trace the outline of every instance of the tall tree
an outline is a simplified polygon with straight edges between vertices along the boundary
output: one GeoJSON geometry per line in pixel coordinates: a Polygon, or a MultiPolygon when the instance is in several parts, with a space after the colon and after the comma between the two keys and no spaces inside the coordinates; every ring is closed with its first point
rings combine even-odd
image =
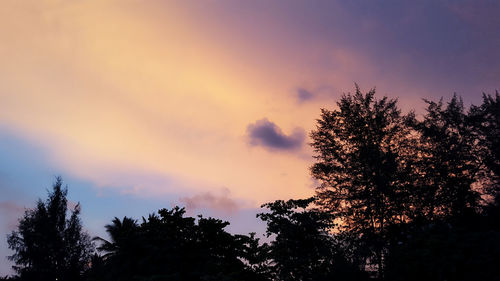
{"type": "Polygon", "coordinates": [[[405,118],[397,107],[397,101],[384,97],[379,100],[375,99],[375,89],[363,94],[356,84],[356,93],[343,95],[337,104],[338,109],[332,110],[322,109],[321,118],[317,120],[317,128],[311,133],[312,143],[315,153],[316,162],[311,168],[312,176],[322,183],[317,188],[318,203],[339,221],[337,231],[346,232],[370,242],[374,254],[371,258],[378,266],[378,271],[382,272],[384,244],[384,236],[389,226],[404,221],[406,217],[404,207],[410,205],[407,193],[408,173],[408,165],[404,158],[410,145],[408,136],[410,132],[405,124],[405,118]]]}
{"type": "Polygon", "coordinates": [[[422,121],[416,121],[416,128],[420,135],[422,145],[421,150],[422,165],[420,171],[424,180],[419,188],[432,190],[430,201],[431,209],[430,217],[452,218],[459,219],[474,212],[479,202],[479,192],[473,189],[473,184],[476,180],[476,175],[479,169],[476,142],[469,116],[465,110],[462,99],[455,95],[445,107],[441,99],[439,102],[428,101],[427,113],[422,121]]]}
{"type": "Polygon", "coordinates": [[[68,210],[67,201],[67,188],[63,187],[62,179],[58,176],[46,202],[39,200],[35,208],[26,211],[24,216],[19,223],[18,230],[11,233],[8,237],[9,248],[16,252],[8,258],[17,263],[14,268],[23,280],[80,280],[82,272],[87,268],[93,248],[89,236],[84,232],[79,218],[80,210],[80,204],[76,205],[73,210],[68,210]],[[66,216],[70,213],[69,218],[66,216]]]}
{"type": "Polygon", "coordinates": [[[488,187],[488,191],[492,196],[497,197],[498,204],[500,204],[500,120],[500,95],[498,91],[493,95],[483,95],[483,103],[479,106],[472,106],[471,109],[470,117],[475,130],[477,140],[480,148],[479,153],[482,165],[483,184],[488,187]]]}

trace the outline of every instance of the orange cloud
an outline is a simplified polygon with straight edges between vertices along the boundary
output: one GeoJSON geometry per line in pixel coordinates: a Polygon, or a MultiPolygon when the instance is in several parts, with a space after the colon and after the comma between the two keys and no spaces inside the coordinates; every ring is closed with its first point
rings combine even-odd
{"type": "MultiPolygon", "coordinates": [[[[164,194],[203,194],[227,185],[235,199],[250,200],[256,206],[266,201],[282,198],[309,196],[313,193],[308,168],[312,161],[312,149],[301,144],[307,142],[302,131],[293,133],[295,128],[312,129],[321,107],[334,102],[324,97],[299,104],[296,98],[297,88],[312,89],[326,87],[337,93],[350,88],[357,79],[365,81],[362,85],[373,86],[379,81],[393,81],[382,76],[369,58],[345,46],[291,31],[290,22],[283,14],[262,10],[260,21],[253,25],[253,14],[224,12],[210,6],[193,7],[193,3],[178,2],[106,1],[7,0],[1,12],[0,81],[0,123],[25,139],[41,144],[51,157],[47,162],[72,175],[92,182],[101,187],[128,186],[127,192],[156,196],[164,194]],[[264,116],[275,122],[281,131],[274,130],[274,139],[294,144],[294,153],[279,153],[248,146],[247,125],[264,116]],[[142,182],[146,174],[158,180],[142,182]],[[293,132],[291,137],[279,132],[293,132]]],[[[402,81],[394,87],[406,89],[402,81]]]]}
{"type": "Polygon", "coordinates": [[[196,26],[190,26],[188,19],[180,18],[173,6],[159,18],[149,18],[149,11],[139,10],[137,1],[123,2],[81,1],[33,1],[32,6],[9,2],[14,17],[5,15],[0,34],[7,44],[3,44],[1,90],[3,101],[0,116],[1,122],[29,140],[43,144],[53,157],[48,161],[68,173],[93,182],[100,186],[121,186],[134,184],[136,192],[156,194],[185,192],[189,193],[206,192],[220,186],[229,186],[234,197],[252,200],[257,205],[272,198],[298,196],[309,193],[308,161],[289,155],[277,155],[248,148],[244,139],[247,123],[266,112],[277,117],[286,128],[296,127],[295,121],[276,110],[277,104],[268,104],[268,93],[279,92],[279,88],[260,85],[257,70],[238,74],[237,62],[232,61],[218,46],[199,34],[196,26]],[[163,177],[170,185],[140,184],[140,178],[145,173],[163,177]]]}

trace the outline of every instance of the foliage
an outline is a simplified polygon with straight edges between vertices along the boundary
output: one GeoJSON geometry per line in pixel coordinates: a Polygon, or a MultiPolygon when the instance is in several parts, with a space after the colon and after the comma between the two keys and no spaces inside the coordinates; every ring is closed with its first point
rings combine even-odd
{"type": "Polygon", "coordinates": [[[98,269],[100,274],[90,273],[96,280],[150,280],[149,278],[160,280],[264,280],[259,268],[259,256],[252,251],[258,250],[258,243],[253,236],[233,235],[223,229],[230,223],[216,219],[199,216],[197,220],[192,217],[184,217],[186,211],[182,208],[176,207],[172,209],[160,209],[157,214],[152,214],[139,225],[136,221],[126,217],[122,220],[115,218],[111,224],[105,227],[112,241],[107,241],[101,238],[94,238],[103,242],[98,249],[104,253],[102,257],[104,266],[98,269]]]}
{"type": "Polygon", "coordinates": [[[416,148],[421,154],[421,161],[419,169],[421,180],[416,188],[425,189],[428,194],[422,202],[427,205],[426,218],[438,217],[445,218],[457,218],[473,213],[478,206],[479,198],[479,193],[472,188],[478,169],[475,152],[476,148],[469,117],[465,111],[462,100],[455,95],[444,109],[442,100],[437,102],[428,101],[427,113],[422,121],[415,121],[414,126],[419,134],[422,145],[416,148]]]}
{"type": "Polygon", "coordinates": [[[430,211],[425,214],[424,223],[417,221],[398,227],[391,235],[391,244],[386,265],[386,280],[500,280],[500,272],[498,268],[500,261],[500,201],[498,184],[499,150],[500,98],[497,92],[495,97],[484,95],[482,106],[472,106],[467,113],[461,100],[455,95],[445,108],[441,99],[438,103],[428,101],[427,113],[422,121],[414,121],[414,127],[420,134],[422,146],[416,148],[421,152],[420,162],[421,180],[415,183],[415,189],[426,189],[432,191],[428,197],[419,196],[415,197],[428,206],[430,211]],[[486,203],[481,209],[480,198],[486,199],[486,203]]]}
{"type": "Polygon", "coordinates": [[[24,216],[19,223],[18,230],[11,233],[8,237],[8,245],[15,253],[9,258],[17,264],[13,267],[23,280],[80,280],[80,276],[87,267],[93,247],[88,235],[83,231],[79,217],[81,207],[77,204],[67,217],[68,210],[66,197],[68,189],[62,187],[62,179],[58,177],[53,185],[53,189],[46,202],[39,200],[35,208],[26,211],[24,216]]]}
{"type": "Polygon", "coordinates": [[[330,235],[329,231],[332,227],[330,214],[309,207],[315,198],[284,201],[280,200],[261,206],[268,208],[270,212],[258,214],[260,218],[267,223],[267,236],[275,236],[270,246],[271,271],[275,280],[291,281],[296,280],[329,280],[337,278],[356,277],[363,278],[360,268],[349,262],[336,246],[334,237],[330,235]]]}
{"type": "Polygon", "coordinates": [[[348,232],[364,240],[369,239],[373,248],[372,257],[381,267],[386,230],[389,226],[405,219],[405,212],[400,209],[408,201],[405,197],[408,170],[404,161],[405,151],[409,145],[406,137],[411,133],[405,126],[405,118],[397,107],[396,101],[385,97],[380,100],[374,99],[375,89],[363,95],[357,85],[355,94],[344,94],[337,104],[338,109],[332,110],[322,109],[321,118],[317,120],[317,128],[310,134],[317,161],[311,168],[312,176],[322,183],[317,189],[318,203],[339,221],[338,230],[342,232],[348,232]]]}
{"type": "Polygon", "coordinates": [[[499,106],[500,96],[484,96],[483,105],[466,110],[461,99],[455,95],[448,103],[427,101],[427,110],[421,121],[412,113],[403,116],[397,106],[397,101],[384,97],[377,101],[374,89],[364,95],[356,85],[356,93],[342,95],[335,110],[322,109],[321,118],[317,120],[317,126],[311,135],[316,161],[311,168],[311,174],[321,183],[317,188],[317,203],[339,223],[337,229],[356,256],[366,260],[368,265],[376,264],[379,278],[384,278],[385,257],[394,249],[393,244],[401,242],[400,235],[412,235],[412,230],[425,228],[434,223],[450,223],[455,227],[481,213],[481,199],[490,191],[497,199],[490,204],[488,213],[493,214],[500,199],[498,191],[499,143],[498,138],[500,114],[499,106]]]}
{"type": "Polygon", "coordinates": [[[494,96],[483,94],[483,102],[481,106],[472,106],[471,109],[470,117],[479,149],[478,154],[481,160],[482,165],[481,168],[483,183],[489,189],[485,190],[494,197],[500,196],[500,111],[500,95],[497,90],[494,96]]]}

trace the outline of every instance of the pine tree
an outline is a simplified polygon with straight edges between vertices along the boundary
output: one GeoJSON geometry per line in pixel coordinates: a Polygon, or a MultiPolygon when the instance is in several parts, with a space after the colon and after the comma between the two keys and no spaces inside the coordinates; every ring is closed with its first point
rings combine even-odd
{"type": "Polygon", "coordinates": [[[67,188],[63,188],[62,178],[58,177],[53,185],[53,189],[46,202],[39,200],[35,208],[26,211],[24,217],[20,219],[17,231],[13,231],[8,237],[9,248],[16,252],[8,258],[16,263],[14,268],[22,280],[80,280],[82,274],[88,265],[93,248],[88,234],[83,231],[79,216],[81,207],[78,203],[67,218],[68,211],[67,200],[67,188]]]}
{"type": "Polygon", "coordinates": [[[321,118],[317,120],[317,128],[311,133],[312,143],[315,153],[316,162],[311,168],[312,176],[321,182],[317,190],[318,203],[339,222],[337,231],[348,233],[364,242],[363,249],[372,249],[366,258],[377,265],[379,273],[382,273],[385,237],[388,227],[405,220],[407,215],[405,209],[410,207],[408,188],[409,171],[406,159],[410,144],[410,132],[405,124],[406,120],[397,107],[397,101],[386,97],[379,100],[375,99],[375,89],[363,94],[356,84],[356,93],[343,95],[337,104],[338,109],[332,110],[322,109],[321,118]]]}

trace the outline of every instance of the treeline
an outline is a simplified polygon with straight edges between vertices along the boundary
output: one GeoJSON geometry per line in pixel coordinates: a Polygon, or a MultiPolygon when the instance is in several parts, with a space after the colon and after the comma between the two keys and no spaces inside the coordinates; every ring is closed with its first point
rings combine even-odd
{"type": "Polygon", "coordinates": [[[90,238],[83,230],[79,218],[79,206],[72,210],[67,209],[66,190],[58,178],[46,202],[40,200],[35,208],[26,212],[18,227],[8,238],[9,247],[15,252],[10,258],[15,264],[16,276],[4,279],[16,280],[295,280],[500,280],[500,95],[483,95],[482,105],[465,108],[460,97],[454,96],[447,102],[427,101],[426,113],[418,117],[413,112],[402,114],[395,100],[385,97],[376,100],[374,89],[363,95],[357,86],[355,93],[342,95],[334,110],[323,109],[311,138],[316,160],[310,173],[320,183],[313,198],[266,203],[258,217],[268,224],[266,234],[272,242],[264,243],[254,234],[236,235],[226,231],[227,222],[212,218],[186,216],[183,208],[163,209],[138,221],[132,218],[114,219],[106,228],[110,240],[99,237],[90,238]]]}

